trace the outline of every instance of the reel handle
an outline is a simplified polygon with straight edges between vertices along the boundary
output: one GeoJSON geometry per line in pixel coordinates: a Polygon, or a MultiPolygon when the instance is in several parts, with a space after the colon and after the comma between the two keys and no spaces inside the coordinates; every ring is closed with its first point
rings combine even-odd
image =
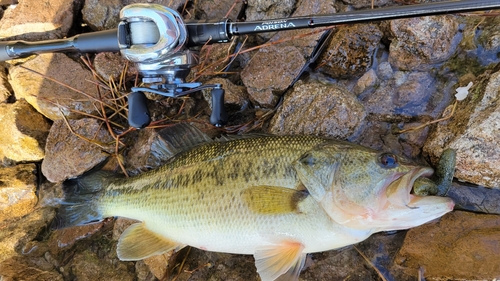
{"type": "Polygon", "coordinates": [[[135,128],[140,129],[144,128],[150,124],[151,120],[150,113],[147,104],[147,99],[144,93],[140,91],[131,92],[128,97],[128,121],[130,126],[135,128]]]}
{"type": "Polygon", "coordinates": [[[214,87],[211,91],[212,101],[212,112],[210,118],[210,123],[217,127],[221,127],[226,124],[227,124],[228,119],[228,115],[225,109],[224,104],[224,97],[225,91],[220,86],[215,88],[214,87]]]}

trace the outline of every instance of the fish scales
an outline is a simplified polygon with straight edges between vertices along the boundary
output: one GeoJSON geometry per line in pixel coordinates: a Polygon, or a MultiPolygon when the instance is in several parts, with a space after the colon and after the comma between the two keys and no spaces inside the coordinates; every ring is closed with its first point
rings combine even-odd
{"type": "MultiPolygon", "coordinates": [[[[273,280],[284,274],[289,280],[296,280],[305,261],[305,254],[344,247],[361,241],[378,231],[410,228],[425,223],[453,209],[453,202],[447,198],[431,196],[420,197],[409,194],[412,186],[418,177],[431,175],[432,169],[415,165],[400,157],[345,142],[310,136],[248,136],[242,138],[214,141],[196,145],[196,139],[189,139],[190,148],[177,154],[159,168],[131,178],[111,177],[108,172],[91,174],[67,182],[65,190],[65,200],[57,214],[62,225],[78,225],[108,217],[119,216],[142,221],[127,228],[118,240],[117,251],[118,257],[123,260],[139,260],[187,245],[211,251],[254,255],[258,272],[262,280],[273,280]]],[[[186,139],[172,137],[173,142],[180,143],[186,139]]]]}
{"type": "MultiPolygon", "coordinates": [[[[272,136],[272,137],[240,139],[224,142],[215,142],[203,145],[179,155],[164,166],[131,179],[122,179],[112,183],[100,199],[103,216],[122,216],[144,221],[152,220],[160,222],[161,228],[168,224],[167,232],[182,233],[185,238],[200,231],[207,233],[224,233],[234,238],[247,239],[241,229],[256,227],[266,228],[253,223],[261,217],[263,223],[274,223],[268,217],[257,215],[247,207],[241,193],[248,187],[265,185],[298,188],[299,182],[294,171],[291,167],[291,163],[304,152],[326,141],[321,138],[301,136],[272,136]],[[227,224],[228,220],[239,222],[239,224],[227,224]]],[[[194,238],[187,244],[196,245],[199,239],[194,238]]],[[[209,246],[199,245],[208,250],[209,246]]]]}

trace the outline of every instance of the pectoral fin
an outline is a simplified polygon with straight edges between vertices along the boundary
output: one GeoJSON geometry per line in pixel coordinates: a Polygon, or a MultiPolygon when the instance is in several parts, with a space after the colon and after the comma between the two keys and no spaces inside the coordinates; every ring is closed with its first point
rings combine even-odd
{"type": "Polygon", "coordinates": [[[283,275],[283,280],[297,280],[301,270],[305,263],[306,255],[303,251],[304,247],[301,243],[292,241],[287,241],[277,245],[264,247],[257,249],[255,254],[254,254],[257,271],[263,281],[272,281],[283,275]]]}
{"type": "Polygon", "coordinates": [[[146,228],[144,223],[135,223],[128,227],[119,238],[117,249],[117,254],[119,259],[125,261],[134,261],[161,254],[174,249],[179,249],[184,247],[180,244],[162,237],[146,228]]]}
{"type": "Polygon", "coordinates": [[[298,203],[308,196],[307,190],[296,190],[288,188],[272,186],[254,186],[256,187],[251,187],[244,190],[242,196],[244,201],[246,202],[249,209],[256,213],[263,214],[281,214],[298,212],[298,203]]]}

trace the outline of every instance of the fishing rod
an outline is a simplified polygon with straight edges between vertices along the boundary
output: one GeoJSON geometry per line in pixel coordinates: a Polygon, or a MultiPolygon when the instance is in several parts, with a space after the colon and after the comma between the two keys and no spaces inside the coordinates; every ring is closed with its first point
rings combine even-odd
{"type": "Polygon", "coordinates": [[[128,97],[129,112],[128,117],[129,124],[136,128],[145,128],[151,122],[145,91],[169,97],[180,97],[202,89],[211,88],[212,102],[212,110],[210,122],[216,126],[223,126],[227,121],[228,117],[224,107],[224,91],[220,84],[204,85],[198,82],[186,83],[185,79],[192,68],[198,64],[198,52],[189,48],[208,44],[230,42],[235,36],[275,31],[321,27],[343,24],[347,24],[415,17],[500,9],[500,0],[457,0],[450,1],[380,8],[368,10],[360,10],[324,15],[316,15],[247,22],[233,22],[228,19],[207,22],[201,21],[185,22],[177,11],[157,4],[134,4],[126,6],[120,11],[120,22],[116,29],[80,34],[70,38],[35,42],[17,41],[8,41],[0,42],[0,61],[25,57],[35,54],[57,52],[119,52],[128,60],[135,63],[144,83],[149,87],[134,87],[128,97]]]}

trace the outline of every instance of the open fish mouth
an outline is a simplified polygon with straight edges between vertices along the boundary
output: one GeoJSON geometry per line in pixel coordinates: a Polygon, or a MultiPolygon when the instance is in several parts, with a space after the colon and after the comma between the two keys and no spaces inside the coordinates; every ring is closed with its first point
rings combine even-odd
{"type": "Polygon", "coordinates": [[[384,207],[377,216],[378,231],[405,229],[417,226],[439,217],[454,209],[454,203],[450,198],[437,196],[418,196],[411,193],[412,188],[416,180],[421,177],[430,177],[433,173],[433,168],[423,168],[415,168],[390,183],[386,189],[387,202],[384,207]]]}

